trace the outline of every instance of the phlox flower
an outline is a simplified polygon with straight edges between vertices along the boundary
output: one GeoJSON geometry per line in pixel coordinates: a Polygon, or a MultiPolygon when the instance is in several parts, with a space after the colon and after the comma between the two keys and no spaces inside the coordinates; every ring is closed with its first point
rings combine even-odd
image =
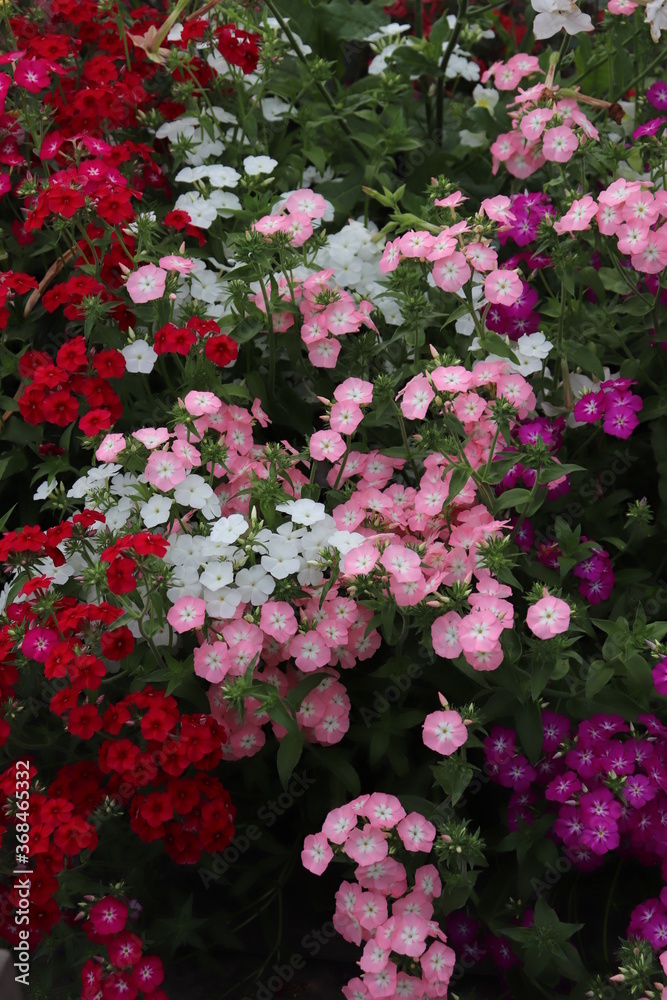
{"type": "Polygon", "coordinates": [[[529,142],[534,142],[538,140],[543,133],[547,123],[554,117],[554,110],[547,108],[534,108],[522,117],[520,121],[520,128],[522,133],[529,142]]]}
{"type": "Polygon", "coordinates": [[[429,900],[440,897],[442,890],[442,885],[437,868],[433,865],[426,865],[417,869],[415,873],[415,891],[419,891],[429,900]]]}
{"type": "Polygon", "coordinates": [[[317,460],[327,460],[333,462],[342,457],[346,449],[346,444],[341,434],[334,430],[323,430],[314,433],[310,438],[309,447],[311,457],[317,460]]]}
{"type": "Polygon", "coordinates": [[[201,416],[218,412],[222,407],[222,402],[212,392],[194,391],[188,392],[183,402],[187,412],[194,416],[201,416]]]}
{"type": "Polygon", "coordinates": [[[341,344],[334,338],[328,338],[309,345],[308,356],[309,360],[314,367],[326,369],[334,369],[341,349],[341,344]]]}
{"type": "Polygon", "coordinates": [[[584,230],[590,228],[590,222],[597,211],[597,206],[595,201],[590,194],[581,199],[575,200],[566,214],[559,220],[554,223],[554,229],[557,234],[561,235],[566,232],[571,232],[584,230]]]}
{"type": "Polygon", "coordinates": [[[364,983],[367,985],[370,997],[379,1000],[388,999],[395,996],[397,980],[397,967],[394,962],[389,962],[382,970],[377,972],[367,973],[364,978],[364,983]]]}
{"type": "Polygon", "coordinates": [[[663,226],[659,229],[649,233],[647,244],[642,251],[631,255],[631,264],[636,270],[651,274],[656,274],[662,271],[667,265],[667,227],[663,226]]]}
{"type": "Polygon", "coordinates": [[[227,645],[219,640],[211,644],[205,644],[194,649],[194,668],[195,674],[212,683],[217,683],[221,681],[229,670],[228,649],[227,645]]]}
{"type": "Polygon", "coordinates": [[[325,871],[333,857],[333,852],[325,836],[321,832],[320,834],[310,835],[305,838],[303,850],[301,856],[302,863],[306,869],[317,875],[321,875],[325,871]]]}
{"type": "Polygon", "coordinates": [[[484,293],[488,301],[492,303],[499,303],[505,306],[511,305],[518,300],[523,292],[523,285],[519,272],[510,270],[494,270],[486,276],[484,284],[484,293]]]}
{"type": "Polygon", "coordinates": [[[464,651],[469,652],[480,652],[491,651],[496,645],[503,630],[503,625],[491,611],[473,611],[463,619],[458,629],[459,641],[464,651]]]}
{"type": "Polygon", "coordinates": [[[391,272],[397,268],[402,258],[400,246],[400,237],[392,241],[388,241],[385,245],[382,257],[379,263],[379,270],[384,274],[391,272]]]}
{"type": "Polygon", "coordinates": [[[492,198],[484,199],[481,203],[481,213],[484,214],[493,221],[504,224],[515,221],[515,217],[511,209],[511,201],[507,196],[499,195],[492,198]]]}
{"type": "Polygon", "coordinates": [[[266,602],[275,588],[275,581],[272,576],[268,574],[263,566],[256,565],[240,570],[236,575],[235,582],[242,601],[249,601],[255,606],[261,606],[266,602]]]}
{"type": "Polygon", "coordinates": [[[421,567],[421,559],[418,553],[401,545],[390,544],[383,552],[380,558],[381,563],[395,579],[402,582],[407,581],[417,581],[422,578],[421,567]]]}
{"type": "Polygon", "coordinates": [[[260,627],[265,634],[271,636],[281,643],[286,642],[298,632],[298,624],[292,607],[289,603],[282,601],[266,602],[262,607],[260,618],[260,627]]]}
{"type": "Polygon", "coordinates": [[[436,827],[422,815],[413,811],[398,823],[396,830],[406,850],[413,852],[422,851],[428,853],[432,848],[436,833],[436,827]]]}
{"type": "Polygon", "coordinates": [[[474,242],[466,246],[464,252],[467,260],[471,263],[474,270],[481,272],[489,271],[497,267],[497,254],[494,250],[482,243],[474,242]]]}
{"type": "Polygon", "coordinates": [[[458,636],[460,626],[462,622],[461,616],[456,611],[451,611],[437,618],[431,626],[431,634],[434,651],[437,655],[450,659],[455,659],[463,651],[458,636]]]}
{"type": "Polygon", "coordinates": [[[373,793],[369,798],[364,808],[364,814],[371,822],[375,826],[389,829],[394,827],[406,815],[405,810],[396,796],[383,793],[373,793]]]}
{"type": "Polygon", "coordinates": [[[27,630],[22,641],[21,648],[21,652],[28,658],[42,663],[46,661],[51,650],[59,641],[58,633],[53,629],[45,628],[38,626],[33,626],[27,630]]]}
{"type": "Polygon", "coordinates": [[[291,244],[296,247],[302,246],[313,234],[313,228],[310,216],[306,213],[298,212],[289,215],[284,221],[282,227],[282,231],[289,235],[291,244]]]}
{"type": "Polygon", "coordinates": [[[367,542],[350,550],[345,554],[342,565],[343,571],[346,575],[367,575],[374,567],[378,561],[380,554],[374,544],[367,542]]]}
{"type": "Polygon", "coordinates": [[[168,429],[164,427],[158,428],[142,428],[132,433],[132,437],[139,441],[149,450],[153,450],[169,442],[170,435],[168,429]]]}
{"type": "Polygon", "coordinates": [[[396,920],[391,944],[393,953],[417,957],[423,954],[426,949],[426,938],[430,931],[430,925],[428,921],[417,914],[401,914],[396,920]]]}
{"type": "Polygon", "coordinates": [[[120,452],[124,450],[126,444],[124,435],[120,434],[107,434],[98,448],[95,453],[95,457],[102,462],[113,462],[120,452]]]}
{"type": "Polygon", "coordinates": [[[175,271],[182,274],[190,274],[194,269],[196,264],[194,260],[177,255],[167,255],[159,259],[159,266],[166,271],[175,271]]]}
{"type": "Polygon", "coordinates": [[[142,340],[136,340],[121,350],[126,363],[126,369],[128,373],[138,373],[147,374],[152,371],[158,356],[158,355],[148,343],[142,340]]]}
{"type": "Polygon", "coordinates": [[[390,950],[388,947],[383,947],[374,936],[365,945],[362,955],[359,961],[360,968],[366,973],[380,973],[388,965],[390,950]]]}
{"type": "Polygon", "coordinates": [[[309,189],[299,189],[291,194],[287,199],[283,207],[287,209],[291,214],[300,213],[304,214],[310,218],[321,218],[325,215],[327,208],[327,203],[325,198],[309,189]]]}
{"type": "Polygon", "coordinates": [[[169,497],[156,495],[146,502],[141,505],[139,509],[140,515],[144,524],[148,528],[152,528],[168,522],[170,515],[173,500],[169,497]]]}
{"type": "Polygon", "coordinates": [[[149,457],[144,474],[148,483],[164,491],[170,490],[185,480],[187,474],[181,458],[167,451],[153,451],[149,457]]]}
{"type": "Polygon", "coordinates": [[[402,255],[409,258],[420,258],[425,259],[431,248],[435,238],[429,233],[425,231],[412,231],[399,238],[399,248],[402,255]]]}
{"type": "Polygon", "coordinates": [[[350,834],[344,844],[344,852],[359,865],[368,865],[383,861],[388,856],[388,842],[381,828],[368,823],[361,829],[356,828],[350,834]]]}
{"type": "Polygon", "coordinates": [[[401,398],[400,408],[404,416],[409,419],[424,419],[431,401],[436,396],[426,376],[420,374],[413,377],[395,398],[401,398]]]}
{"type": "Polygon", "coordinates": [[[350,377],[336,387],[333,394],[335,399],[339,402],[352,402],[359,406],[371,404],[373,396],[373,383],[358,378],[350,377]]]}
{"type": "Polygon", "coordinates": [[[428,715],[423,724],[423,741],[426,746],[445,756],[449,756],[466,742],[468,733],[461,717],[457,712],[451,710],[434,712],[428,715]]]}
{"type": "Polygon", "coordinates": [[[178,634],[203,626],[205,620],[206,602],[199,598],[188,596],[183,596],[176,601],[167,614],[167,621],[178,634]]]}
{"type": "Polygon", "coordinates": [[[352,978],[346,985],[342,987],[342,993],[346,1000],[367,1000],[370,994],[364,982],[358,978],[352,978]]]}
{"type": "Polygon", "coordinates": [[[337,402],[333,404],[330,413],[330,426],[332,431],[342,434],[352,434],[360,424],[363,418],[363,414],[360,407],[356,403],[348,402],[337,402]]]}
{"type": "Polygon", "coordinates": [[[326,517],[326,513],[324,505],[315,501],[305,498],[291,501],[276,506],[277,511],[288,514],[291,520],[296,524],[311,525],[320,521],[326,517]]]}
{"type": "Polygon", "coordinates": [[[325,820],[322,828],[322,832],[332,843],[343,844],[347,839],[353,827],[355,827],[357,822],[357,815],[349,804],[341,807],[331,810],[325,820]]]}
{"type": "Polygon", "coordinates": [[[297,634],[291,640],[289,648],[289,655],[294,658],[296,666],[304,672],[311,672],[328,664],[330,657],[330,649],[323,637],[314,630],[305,633],[297,634]]]}
{"type": "Polygon", "coordinates": [[[140,267],[128,276],[126,286],[129,295],[133,302],[142,303],[161,298],[164,293],[167,271],[152,264],[147,264],[140,267]]]}
{"type": "Polygon", "coordinates": [[[438,367],[431,372],[431,381],[436,388],[441,391],[452,392],[463,392],[473,383],[473,374],[463,367],[459,365],[460,366],[438,367]]]}
{"type": "Polygon", "coordinates": [[[222,518],[215,523],[212,528],[209,537],[214,541],[220,542],[224,544],[233,544],[249,527],[248,523],[241,514],[233,514],[227,517],[222,518]]]}
{"type": "Polygon", "coordinates": [[[362,892],[357,896],[353,912],[361,927],[367,930],[373,930],[377,927],[386,922],[388,915],[387,899],[382,894],[370,891],[362,892]]]}
{"type": "Polygon", "coordinates": [[[567,602],[551,596],[544,589],[544,596],[527,610],[526,622],[531,631],[540,639],[547,639],[568,630],[570,619],[570,608],[567,602]]]}
{"type": "Polygon", "coordinates": [[[544,133],[542,143],[542,154],[547,161],[564,162],[569,160],[578,147],[578,140],[572,129],[567,124],[551,128],[544,133]]]}
{"type": "Polygon", "coordinates": [[[461,251],[456,251],[447,257],[436,261],[432,271],[432,277],[436,286],[447,292],[458,292],[470,278],[472,273],[464,255],[461,251]]]}
{"type": "Polygon", "coordinates": [[[89,914],[89,919],[96,933],[108,936],[118,934],[125,928],[129,911],[128,906],[122,901],[110,896],[106,896],[92,905],[89,914]]]}
{"type": "Polygon", "coordinates": [[[574,0],[531,0],[531,5],[537,13],[533,23],[533,32],[536,39],[541,40],[551,37],[562,29],[572,35],[580,32],[593,30],[593,24],[589,15],[581,12],[574,0]]]}

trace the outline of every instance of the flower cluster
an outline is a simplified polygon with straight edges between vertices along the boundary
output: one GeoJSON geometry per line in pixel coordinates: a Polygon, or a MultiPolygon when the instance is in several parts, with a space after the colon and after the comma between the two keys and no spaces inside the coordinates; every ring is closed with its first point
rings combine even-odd
{"type": "Polygon", "coordinates": [[[441,895],[442,887],[437,868],[431,863],[415,868],[414,855],[432,851],[436,833],[434,825],[417,812],[407,813],[395,796],[377,793],[362,796],[328,814],[320,833],[306,837],[301,860],[307,869],[318,875],[325,871],[335,852],[355,862],[355,882],[344,881],[336,894],[335,928],[346,940],[364,948],[359,964],[363,974],[342,988],[346,1000],[412,995],[416,990],[425,997],[445,996],[454,965],[455,955],[437,921],[433,920],[433,901],[441,895]],[[405,858],[405,864],[397,859],[396,853],[405,858]]]}
{"type": "Polygon", "coordinates": [[[140,996],[147,1000],[168,1000],[167,994],[160,987],[164,980],[164,971],[160,957],[144,954],[145,947],[140,936],[130,926],[139,916],[136,901],[108,895],[99,899],[87,900],[78,916],[85,921],[81,926],[88,939],[98,949],[105,948],[107,957],[97,956],[87,961],[81,970],[82,991],[80,1000],[99,1000],[108,996],[122,996],[132,1000],[140,996]]]}

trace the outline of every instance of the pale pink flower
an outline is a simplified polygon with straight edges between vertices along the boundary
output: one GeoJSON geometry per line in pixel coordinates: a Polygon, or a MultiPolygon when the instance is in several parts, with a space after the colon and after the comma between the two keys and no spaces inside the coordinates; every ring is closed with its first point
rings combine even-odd
{"type": "Polygon", "coordinates": [[[561,125],[547,130],[544,134],[542,144],[542,154],[546,160],[563,163],[569,160],[578,147],[578,140],[572,129],[566,125],[561,125]]]}
{"type": "Polygon", "coordinates": [[[343,572],[347,575],[367,575],[374,567],[378,561],[380,555],[378,550],[372,543],[368,542],[349,550],[345,555],[343,559],[343,572]]]}
{"type": "Polygon", "coordinates": [[[304,214],[310,218],[322,218],[326,212],[327,208],[326,200],[323,196],[316,194],[310,189],[299,189],[291,194],[287,199],[283,207],[287,209],[292,215],[296,213],[304,214]]]}
{"type": "Polygon", "coordinates": [[[325,871],[333,857],[333,852],[325,836],[321,832],[320,834],[310,835],[305,838],[303,850],[301,856],[303,866],[308,870],[315,874],[320,875],[325,871]]]}
{"type": "Polygon", "coordinates": [[[540,639],[547,639],[568,630],[570,619],[570,606],[566,601],[548,595],[545,589],[543,597],[528,609],[526,622],[531,631],[540,639]]]}
{"type": "Polygon", "coordinates": [[[481,210],[482,214],[486,214],[488,218],[499,223],[506,224],[515,221],[515,217],[510,208],[511,202],[507,196],[499,195],[493,198],[485,199],[481,202],[481,210]]]}
{"type": "Polygon", "coordinates": [[[429,983],[448,983],[453,972],[456,960],[455,952],[449,947],[441,942],[435,941],[421,957],[420,962],[424,977],[429,983]]]}
{"type": "Polygon", "coordinates": [[[97,449],[95,455],[98,460],[104,462],[113,462],[119,453],[124,450],[126,443],[124,435],[120,434],[107,434],[97,449]]]}
{"type": "Polygon", "coordinates": [[[454,659],[462,653],[462,647],[459,641],[459,628],[462,622],[461,616],[456,611],[450,611],[436,619],[431,626],[431,634],[434,651],[437,655],[450,659],[454,659]]]}
{"type": "Polygon", "coordinates": [[[150,484],[164,491],[168,491],[185,480],[187,473],[182,460],[177,456],[167,451],[153,451],[148,460],[144,473],[147,480],[150,484]]]}
{"type": "Polygon", "coordinates": [[[309,346],[308,355],[310,361],[314,367],[326,369],[334,369],[341,349],[340,343],[334,338],[327,338],[309,346]]]}
{"type": "Polygon", "coordinates": [[[211,644],[206,643],[194,650],[194,668],[195,674],[213,683],[219,683],[229,671],[228,648],[224,642],[217,641],[211,644]]]}
{"type": "Polygon", "coordinates": [[[382,257],[379,264],[380,271],[385,274],[395,270],[398,266],[401,260],[400,237],[393,241],[389,241],[385,245],[382,257]]]}
{"type": "Polygon", "coordinates": [[[392,952],[413,957],[418,957],[423,954],[426,949],[426,938],[430,931],[430,923],[418,914],[404,914],[397,917],[392,938],[392,952]]]}
{"type": "Polygon", "coordinates": [[[153,264],[147,264],[140,267],[128,276],[126,286],[129,295],[133,302],[142,303],[161,298],[164,292],[167,272],[160,267],[157,267],[153,264]]]}
{"type": "Polygon", "coordinates": [[[222,403],[220,399],[210,392],[192,390],[185,396],[184,405],[188,413],[194,416],[201,416],[218,412],[222,407],[222,403]]]}
{"type": "MultiPolygon", "coordinates": [[[[387,966],[389,961],[390,949],[381,945],[376,938],[372,937],[364,946],[363,952],[358,964],[363,971],[368,974],[380,974],[387,966]]],[[[378,994],[370,994],[374,996],[378,994]]]]}
{"type": "Polygon", "coordinates": [[[547,123],[553,118],[554,112],[552,109],[544,108],[534,108],[522,117],[520,123],[520,130],[528,141],[536,141],[543,133],[547,123]]]}
{"type": "Polygon", "coordinates": [[[189,596],[185,596],[178,599],[170,609],[167,615],[168,622],[177,633],[183,633],[202,626],[205,620],[206,602],[202,599],[189,596]]]}
{"type": "Polygon", "coordinates": [[[289,235],[291,244],[296,247],[302,246],[313,233],[313,228],[310,216],[306,213],[298,212],[289,215],[284,222],[282,227],[282,231],[289,235]]]}
{"type": "Polygon", "coordinates": [[[334,403],[330,412],[330,426],[332,430],[339,433],[348,435],[353,433],[362,421],[363,415],[361,409],[356,403],[343,401],[334,403]]]}
{"type": "Polygon", "coordinates": [[[438,207],[445,207],[454,208],[461,204],[469,198],[463,195],[461,191],[457,190],[446,197],[441,199],[434,199],[434,205],[438,207]]]}
{"type": "Polygon", "coordinates": [[[426,415],[430,402],[434,399],[435,394],[427,378],[420,374],[413,377],[395,398],[402,397],[400,405],[403,415],[409,419],[423,419],[426,415]]]}
{"type": "Polygon", "coordinates": [[[569,210],[560,220],[554,223],[554,231],[559,235],[568,232],[580,231],[589,228],[591,220],[597,211],[597,204],[591,195],[586,195],[581,199],[575,200],[569,210]]]}
{"type": "Polygon", "coordinates": [[[373,396],[373,383],[354,377],[346,378],[340,385],[335,388],[333,395],[335,399],[340,402],[352,402],[359,406],[371,404],[373,396]]]}
{"type": "Polygon", "coordinates": [[[399,247],[400,251],[404,257],[413,258],[426,258],[431,248],[435,238],[429,233],[425,231],[413,231],[406,234],[399,239],[399,247]]]}
{"type": "Polygon", "coordinates": [[[497,643],[503,630],[503,626],[491,611],[473,611],[465,617],[459,627],[459,640],[464,651],[480,651],[491,650],[497,643]]]}
{"type": "Polygon", "coordinates": [[[298,632],[298,624],[292,607],[288,602],[280,601],[270,601],[261,606],[260,627],[264,633],[274,638],[281,644],[286,642],[298,632]]]}
{"type": "Polygon", "coordinates": [[[344,440],[339,432],[332,430],[323,430],[314,433],[310,439],[309,448],[311,457],[317,460],[327,460],[333,462],[340,458],[345,453],[346,445],[344,440]]]}
{"type": "Polygon", "coordinates": [[[357,815],[350,805],[345,805],[339,808],[336,808],[330,811],[325,820],[322,828],[322,832],[332,843],[339,844],[344,843],[357,821],[357,815]]]}
{"type": "Polygon", "coordinates": [[[174,271],[187,275],[195,268],[195,260],[172,254],[160,258],[159,262],[159,266],[167,271],[174,271]]]}
{"type": "Polygon", "coordinates": [[[165,426],[158,428],[143,428],[133,432],[132,437],[139,441],[149,450],[153,450],[169,442],[170,436],[169,431],[165,426]]]}
{"type": "Polygon", "coordinates": [[[473,382],[473,374],[462,366],[453,366],[445,367],[441,366],[431,371],[431,380],[434,386],[441,391],[452,392],[461,392],[466,390],[473,382]]]}
{"type": "Polygon", "coordinates": [[[377,927],[386,922],[388,915],[388,907],[386,897],[379,893],[371,891],[362,892],[357,896],[354,908],[354,916],[362,927],[367,930],[373,930],[377,927]]]}
{"type": "Polygon", "coordinates": [[[494,270],[486,276],[484,286],[484,293],[489,302],[506,306],[512,305],[520,298],[523,292],[523,283],[517,270],[494,270]]]}
{"type": "Polygon", "coordinates": [[[449,756],[466,742],[468,733],[461,717],[457,712],[451,710],[434,712],[428,715],[423,724],[423,741],[426,746],[445,756],[449,756]]]}
{"type": "Polygon", "coordinates": [[[354,829],[345,841],[344,850],[349,857],[360,865],[367,865],[382,861],[388,854],[388,845],[387,840],[381,828],[368,823],[361,829],[354,829]]]}
{"type": "Polygon", "coordinates": [[[667,238],[666,227],[662,226],[659,230],[649,232],[648,243],[641,252],[631,255],[631,264],[637,270],[645,273],[656,274],[662,272],[667,266],[667,238]]]}
{"type": "Polygon", "coordinates": [[[426,865],[417,869],[415,873],[415,891],[421,892],[429,900],[440,897],[442,890],[442,885],[437,868],[433,865],[426,865]]]}
{"type": "Polygon", "coordinates": [[[488,650],[482,650],[464,651],[463,655],[466,661],[477,671],[482,672],[495,670],[503,662],[503,651],[500,642],[488,650]]]}
{"type": "Polygon", "coordinates": [[[489,271],[496,267],[498,258],[497,254],[494,250],[482,243],[476,242],[466,245],[464,252],[466,257],[476,271],[482,272],[489,271]]]}
{"type": "Polygon", "coordinates": [[[261,400],[258,398],[254,398],[251,410],[252,416],[257,420],[261,427],[266,428],[271,422],[270,418],[267,415],[262,409],[261,400]]]}
{"type": "Polygon", "coordinates": [[[398,823],[396,830],[405,848],[412,852],[423,851],[427,853],[432,849],[436,834],[436,827],[422,815],[413,811],[398,823]]]}
{"type": "Polygon", "coordinates": [[[421,559],[418,553],[401,545],[391,543],[383,552],[380,560],[384,566],[394,578],[400,581],[416,581],[422,579],[421,564],[421,559]]]}
{"type": "Polygon", "coordinates": [[[291,640],[289,648],[290,657],[293,657],[297,667],[304,672],[311,672],[328,664],[330,657],[330,650],[323,637],[313,630],[306,633],[295,635],[291,640]]]}
{"type": "Polygon", "coordinates": [[[398,799],[392,795],[384,793],[373,793],[368,800],[363,812],[373,825],[388,829],[392,828],[406,815],[405,810],[398,799]]]}
{"type": "Polygon", "coordinates": [[[432,274],[435,285],[445,291],[450,292],[456,292],[462,288],[471,277],[471,270],[463,253],[457,251],[444,259],[436,261],[433,268],[432,274]]]}

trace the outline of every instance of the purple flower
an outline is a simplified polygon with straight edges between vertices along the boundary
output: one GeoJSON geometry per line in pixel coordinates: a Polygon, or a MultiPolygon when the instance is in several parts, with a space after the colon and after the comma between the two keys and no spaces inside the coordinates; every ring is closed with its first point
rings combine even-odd
{"type": "Polygon", "coordinates": [[[648,88],[646,92],[646,98],[657,110],[662,111],[667,110],[667,82],[663,81],[657,81],[648,88]]]}
{"type": "Polygon", "coordinates": [[[660,660],[653,669],[652,673],[655,689],[657,693],[663,696],[667,696],[667,657],[660,660]]]}
{"type": "Polygon", "coordinates": [[[654,136],[657,132],[661,125],[667,121],[667,118],[661,117],[660,118],[651,119],[651,120],[641,125],[633,132],[632,137],[634,140],[644,137],[654,136]]]}

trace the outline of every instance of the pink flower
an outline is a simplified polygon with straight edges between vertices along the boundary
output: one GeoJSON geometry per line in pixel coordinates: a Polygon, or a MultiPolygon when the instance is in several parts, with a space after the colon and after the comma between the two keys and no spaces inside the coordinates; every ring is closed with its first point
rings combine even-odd
{"type": "Polygon", "coordinates": [[[363,928],[367,930],[373,930],[380,925],[386,922],[388,915],[388,910],[386,897],[379,893],[371,891],[365,892],[362,891],[357,897],[355,903],[353,912],[355,917],[363,928]]]}
{"type": "Polygon", "coordinates": [[[166,451],[153,451],[148,460],[144,473],[147,481],[152,485],[164,491],[168,491],[185,480],[187,474],[184,463],[178,456],[166,451]]]}
{"type": "Polygon", "coordinates": [[[345,401],[333,403],[330,413],[330,426],[332,431],[342,434],[350,435],[354,432],[361,422],[363,418],[363,414],[360,407],[356,403],[345,401]]]}
{"type": "Polygon", "coordinates": [[[417,581],[422,578],[421,567],[421,559],[418,553],[401,545],[391,544],[383,552],[380,560],[383,565],[396,580],[403,581],[417,581]]]}
{"type": "Polygon", "coordinates": [[[314,835],[310,835],[305,838],[303,850],[301,856],[303,866],[314,874],[320,875],[325,871],[333,857],[333,852],[324,834],[320,833],[314,835]]]}
{"type": "Polygon", "coordinates": [[[211,392],[198,391],[192,390],[185,396],[184,403],[187,412],[193,416],[200,416],[218,412],[222,407],[222,401],[211,392]]]}
{"type": "Polygon", "coordinates": [[[547,123],[553,118],[554,111],[546,108],[534,108],[522,117],[520,123],[520,127],[521,131],[527,140],[534,143],[543,133],[547,123]]]}
{"type": "Polygon", "coordinates": [[[420,957],[426,949],[426,938],[430,931],[430,924],[426,919],[416,914],[402,914],[396,920],[391,945],[393,952],[412,957],[420,957]]]}
{"type": "Polygon", "coordinates": [[[408,851],[415,852],[419,851],[430,852],[436,835],[436,827],[421,814],[414,812],[409,814],[397,825],[396,830],[404,846],[408,851]]]}
{"type": "Polygon", "coordinates": [[[504,224],[515,221],[515,217],[510,208],[511,204],[510,200],[507,196],[499,195],[493,198],[483,200],[481,204],[481,211],[491,220],[504,224]]]}
{"type": "Polygon", "coordinates": [[[169,442],[169,431],[165,426],[158,428],[142,428],[132,433],[132,437],[141,442],[149,451],[159,447],[164,444],[169,442]]]}
{"type": "Polygon", "coordinates": [[[518,272],[514,270],[494,270],[485,277],[484,289],[485,295],[488,301],[495,304],[499,303],[504,306],[510,306],[518,300],[523,293],[523,283],[518,272]]]}
{"type": "Polygon", "coordinates": [[[406,814],[400,802],[395,796],[384,793],[372,793],[364,809],[364,813],[373,825],[385,828],[393,828],[406,814]]]}
{"type": "Polygon", "coordinates": [[[547,161],[564,162],[569,160],[578,147],[578,140],[571,128],[565,124],[547,130],[544,134],[542,144],[542,154],[547,161]]]}
{"type": "Polygon", "coordinates": [[[381,861],[388,856],[388,844],[382,829],[369,823],[361,829],[354,829],[345,841],[344,848],[346,854],[360,865],[369,865],[381,861]]]}
{"type": "Polygon", "coordinates": [[[461,717],[457,712],[449,710],[431,713],[426,718],[423,725],[423,741],[426,746],[445,756],[450,755],[466,742],[468,733],[461,717]]]}
{"type": "Polygon", "coordinates": [[[359,406],[371,404],[373,396],[373,383],[354,377],[350,377],[336,387],[333,394],[335,399],[340,402],[352,402],[359,406]]]}
{"type": "Polygon", "coordinates": [[[315,433],[311,436],[309,446],[311,457],[317,460],[327,460],[333,462],[340,458],[345,452],[346,448],[346,444],[341,434],[333,430],[323,430],[315,433]]]}
{"type": "Polygon", "coordinates": [[[260,625],[262,631],[282,644],[286,642],[298,632],[298,624],[292,607],[289,603],[280,601],[270,601],[261,606],[260,625]]]}
{"type": "Polygon", "coordinates": [[[396,398],[402,397],[400,407],[404,416],[409,419],[424,419],[431,401],[436,396],[426,376],[420,374],[412,378],[396,398]]]}
{"type": "Polygon", "coordinates": [[[360,968],[366,973],[381,973],[386,967],[388,963],[390,952],[389,948],[383,947],[375,938],[371,938],[365,945],[359,964],[360,968]]]}
{"type": "Polygon", "coordinates": [[[282,231],[289,235],[291,244],[296,247],[302,246],[309,238],[313,233],[313,228],[310,215],[301,212],[297,212],[289,215],[285,220],[282,227],[282,231]]]}
{"type": "Polygon", "coordinates": [[[183,274],[189,274],[193,269],[196,263],[191,259],[176,255],[167,255],[159,259],[159,266],[167,271],[176,271],[183,274]]]}
{"type": "Polygon", "coordinates": [[[459,627],[459,641],[463,649],[468,652],[489,651],[495,647],[503,630],[503,625],[491,611],[473,611],[464,618],[459,627]]]}
{"type": "Polygon", "coordinates": [[[356,826],[357,820],[357,815],[349,804],[338,808],[336,808],[329,812],[322,827],[322,832],[332,843],[341,844],[345,842],[352,828],[356,826]]]}
{"type": "Polygon", "coordinates": [[[218,683],[225,677],[230,668],[227,645],[223,642],[219,641],[210,644],[206,643],[194,650],[194,673],[213,683],[218,683]]]}
{"type": "Polygon", "coordinates": [[[89,919],[97,933],[107,936],[120,933],[125,927],[129,911],[128,906],[122,901],[110,896],[106,896],[92,905],[89,915],[89,919]]]}
{"type": "Polygon", "coordinates": [[[463,192],[457,190],[446,197],[442,199],[434,199],[434,205],[438,207],[448,207],[453,208],[464,202],[468,198],[461,193],[463,192]]]}
{"type": "Polygon", "coordinates": [[[565,232],[581,231],[589,228],[591,220],[597,211],[597,206],[595,201],[590,195],[586,195],[584,198],[574,201],[568,212],[558,221],[554,223],[554,230],[557,234],[561,235],[565,232]]]}
{"type": "Polygon", "coordinates": [[[566,601],[548,595],[545,589],[543,597],[528,609],[526,622],[531,631],[540,639],[547,639],[568,630],[570,619],[570,607],[566,601]]]}
{"type": "Polygon", "coordinates": [[[368,575],[379,560],[379,551],[372,543],[368,542],[348,551],[345,555],[343,561],[343,572],[347,575],[368,575]]]}
{"type": "Polygon", "coordinates": [[[437,261],[434,265],[432,273],[433,279],[436,286],[447,292],[456,292],[462,288],[471,277],[471,270],[463,253],[457,251],[447,257],[437,261]]]}
{"type": "Polygon", "coordinates": [[[107,434],[94,454],[99,461],[106,462],[113,462],[117,455],[124,449],[126,444],[124,435],[120,434],[107,434]]]}
{"type": "Polygon", "coordinates": [[[384,249],[383,255],[380,261],[379,266],[381,272],[386,274],[396,269],[401,260],[400,237],[392,241],[387,242],[384,249]]]}
{"type": "Polygon", "coordinates": [[[148,264],[140,267],[128,276],[126,286],[128,293],[134,303],[142,303],[161,298],[164,292],[167,272],[153,264],[148,264]]]}
{"type": "Polygon", "coordinates": [[[311,672],[324,666],[329,662],[331,655],[330,649],[322,636],[312,629],[304,634],[298,634],[293,637],[290,643],[289,650],[290,657],[294,658],[296,666],[304,672],[311,672]]]}
{"type": "Polygon", "coordinates": [[[183,633],[202,626],[205,620],[206,602],[202,599],[189,596],[183,596],[176,601],[167,614],[167,621],[177,633],[183,633]]]}
{"type": "Polygon", "coordinates": [[[334,338],[327,338],[318,341],[310,345],[308,351],[308,357],[312,365],[319,368],[332,369],[336,367],[336,363],[341,349],[341,344],[334,338]]]}
{"type": "Polygon", "coordinates": [[[321,218],[325,215],[327,208],[327,204],[325,198],[309,189],[299,189],[291,194],[287,199],[285,203],[284,208],[293,215],[297,213],[306,215],[309,218],[321,218]]]}
{"type": "Polygon", "coordinates": [[[452,949],[443,943],[435,941],[421,957],[420,963],[425,979],[430,983],[448,983],[453,972],[456,959],[456,955],[452,949]]]}
{"type": "Polygon", "coordinates": [[[456,611],[451,611],[437,618],[431,626],[431,635],[434,650],[438,656],[454,659],[460,655],[462,648],[459,639],[459,628],[462,622],[461,616],[456,611]]]}
{"type": "Polygon", "coordinates": [[[494,250],[482,243],[476,242],[467,245],[464,252],[467,259],[472,265],[475,270],[481,272],[489,271],[496,267],[498,258],[497,254],[494,250]]]}

